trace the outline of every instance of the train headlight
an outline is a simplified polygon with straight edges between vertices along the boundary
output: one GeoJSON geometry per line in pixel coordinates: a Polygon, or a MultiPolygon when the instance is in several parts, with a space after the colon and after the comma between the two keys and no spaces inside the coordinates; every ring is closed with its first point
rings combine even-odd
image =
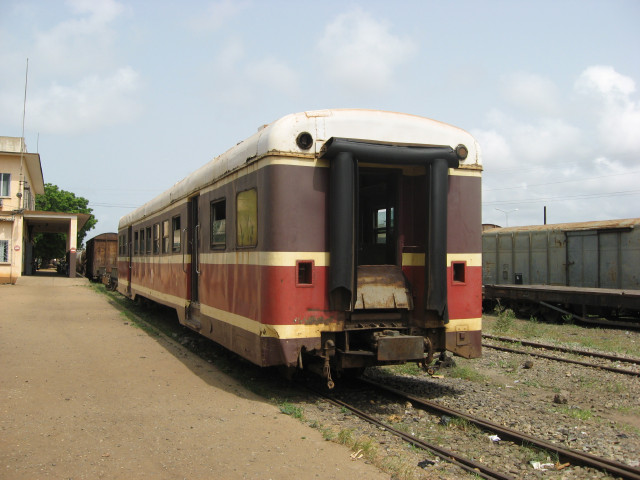
{"type": "Polygon", "coordinates": [[[457,146],[455,150],[456,154],[459,159],[460,160],[464,160],[467,158],[468,154],[468,150],[466,146],[461,144],[457,146]]]}
{"type": "Polygon", "coordinates": [[[313,138],[310,133],[306,132],[302,132],[297,136],[296,141],[297,146],[302,150],[307,150],[311,148],[313,144],[313,138]]]}

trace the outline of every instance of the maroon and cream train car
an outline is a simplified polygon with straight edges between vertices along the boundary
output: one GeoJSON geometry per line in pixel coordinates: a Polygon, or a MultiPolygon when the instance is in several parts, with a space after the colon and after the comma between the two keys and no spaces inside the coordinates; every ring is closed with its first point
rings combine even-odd
{"type": "Polygon", "coordinates": [[[388,112],[344,109],[313,111],[289,115],[268,125],[196,171],[159,196],[121,219],[119,226],[119,291],[130,298],[141,296],[175,308],[181,323],[261,366],[315,366],[330,380],[331,370],[340,372],[372,365],[431,360],[432,354],[446,350],[469,358],[481,355],[481,164],[479,147],[472,136],[459,128],[416,116],[388,112]]]}

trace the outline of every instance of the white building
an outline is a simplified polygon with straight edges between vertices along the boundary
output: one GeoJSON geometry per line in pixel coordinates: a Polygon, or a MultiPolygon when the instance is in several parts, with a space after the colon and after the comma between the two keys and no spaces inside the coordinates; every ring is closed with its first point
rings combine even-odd
{"type": "Polygon", "coordinates": [[[16,137],[0,137],[0,283],[15,283],[20,276],[32,274],[32,244],[34,233],[49,232],[58,232],[67,234],[67,250],[69,258],[70,276],[75,276],[77,229],[82,227],[91,216],[84,214],[35,211],[35,194],[44,194],[44,182],[39,154],[28,153],[23,139],[16,137]]]}

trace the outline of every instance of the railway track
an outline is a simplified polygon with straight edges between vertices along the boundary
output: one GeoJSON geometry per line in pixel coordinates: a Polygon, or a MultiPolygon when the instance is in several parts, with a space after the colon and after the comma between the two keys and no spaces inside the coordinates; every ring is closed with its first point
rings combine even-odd
{"type": "MultiPolygon", "coordinates": [[[[580,451],[564,448],[554,443],[528,435],[481,418],[470,415],[438,404],[366,378],[359,379],[365,385],[378,391],[384,392],[402,400],[410,402],[414,408],[419,408],[440,416],[446,416],[450,418],[459,418],[476,426],[484,431],[498,435],[501,440],[508,440],[517,445],[531,445],[557,455],[561,463],[598,469],[618,478],[634,480],[640,480],[640,470],[618,462],[580,451]]],[[[455,464],[467,471],[483,478],[496,479],[518,478],[497,471],[484,464],[475,461],[399,430],[377,419],[371,415],[336,397],[320,390],[312,390],[335,405],[346,408],[359,417],[400,437],[412,445],[432,452],[439,457],[455,464]]]]}
{"type": "MultiPolygon", "coordinates": [[[[640,359],[623,357],[615,355],[594,352],[590,352],[534,342],[524,341],[512,338],[483,334],[483,338],[498,341],[509,343],[517,343],[523,346],[571,354],[575,355],[602,359],[620,363],[625,363],[635,365],[640,365],[640,359]]],[[[636,376],[640,377],[640,371],[626,369],[577,360],[526,350],[497,345],[483,342],[482,346],[488,348],[513,353],[522,354],[568,363],[604,370],[626,375],[636,376]]]]}
{"type": "Polygon", "coordinates": [[[492,469],[485,465],[441,447],[433,443],[423,440],[393,427],[387,423],[381,421],[352,405],[336,398],[332,395],[320,389],[311,389],[313,393],[320,396],[328,402],[339,407],[345,408],[360,418],[397,436],[415,447],[430,451],[435,455],[444,460],[456,465],[466,471],[485,479],[506,480],[512,480],[515,478],[492,469]]]}

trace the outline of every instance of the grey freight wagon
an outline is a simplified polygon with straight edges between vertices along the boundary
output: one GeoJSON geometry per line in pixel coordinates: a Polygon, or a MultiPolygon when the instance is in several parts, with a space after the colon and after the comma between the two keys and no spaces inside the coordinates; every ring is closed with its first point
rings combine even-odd
{"type": "Polygon", "coordinates": [[[487,229],[483,234],[483,289],[485,301],[500,301],[517,309],[538,313],[543,309],[561,314],[570,314],[584,320],[590,315],[613,317],[624,315],[638,316],[640,312],[640,218],[631,219],[487,229]]]}

